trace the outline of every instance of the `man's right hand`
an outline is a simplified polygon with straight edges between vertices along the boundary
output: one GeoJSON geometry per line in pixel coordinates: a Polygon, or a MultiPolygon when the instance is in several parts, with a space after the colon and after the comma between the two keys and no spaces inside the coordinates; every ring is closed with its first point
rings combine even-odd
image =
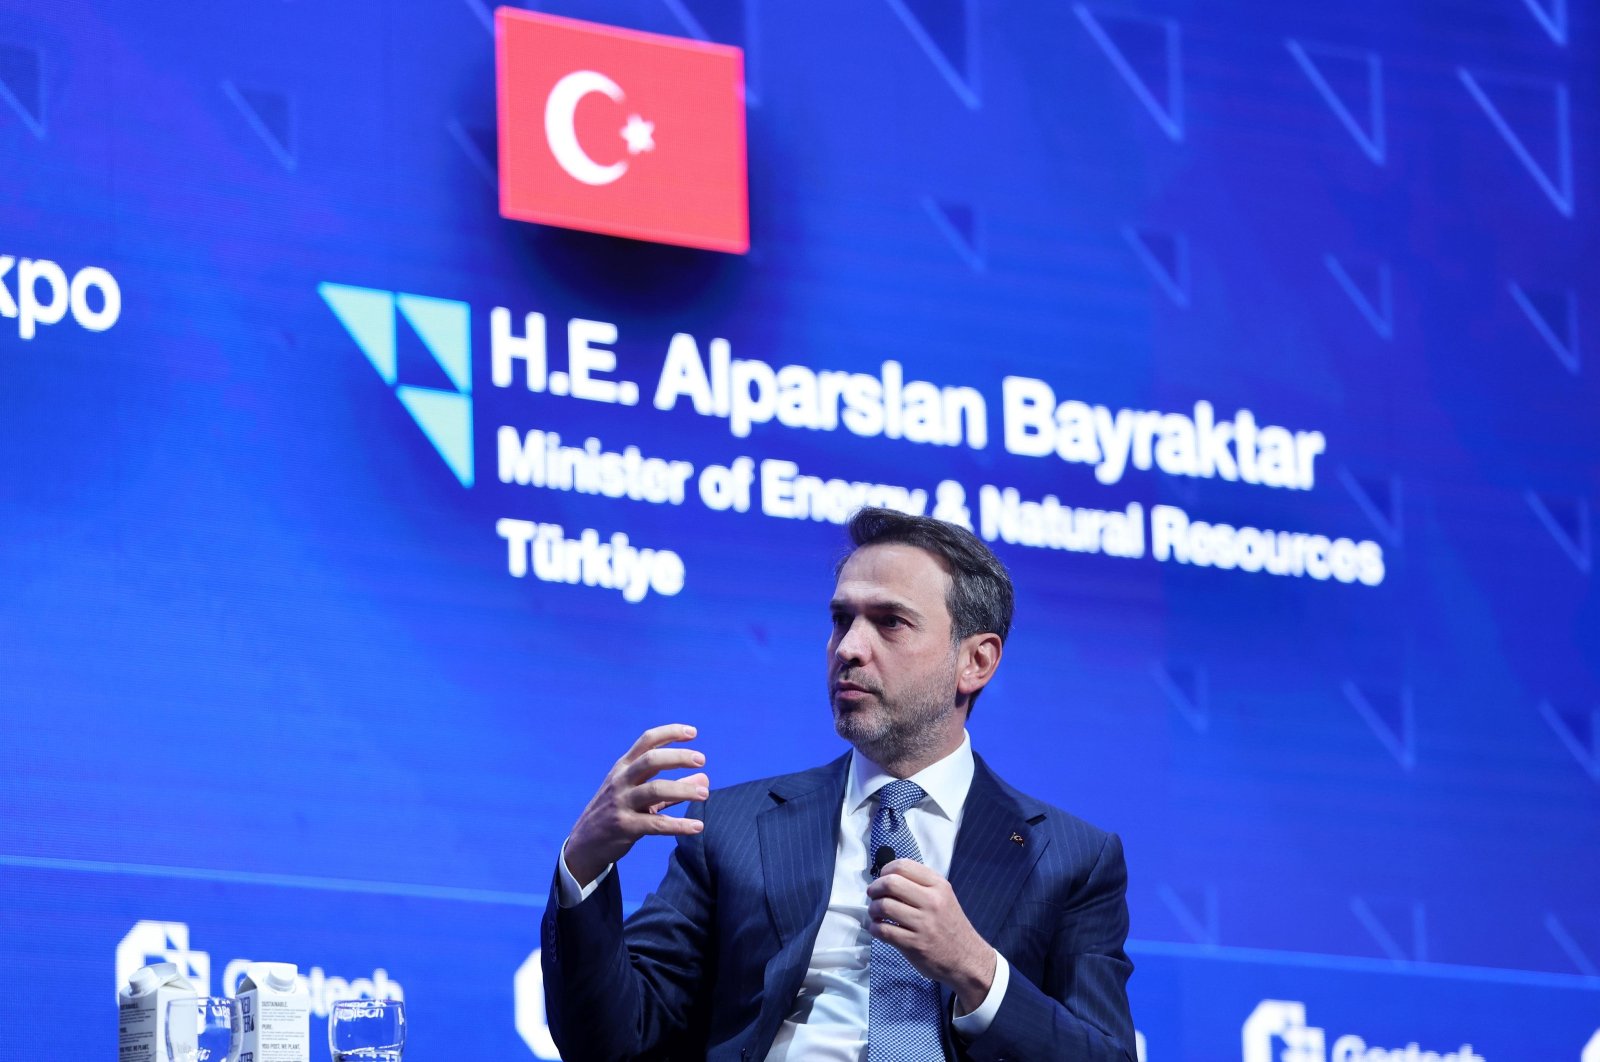
{"type": "Polygon", "coordinates": [[[709,777],[702,772],[677,780],[655,778],[661,771],[702,766],[706,758],[694,749],[664,747],[695,738],[697,729],[689,725],[672,724],[647,729],[610,771],[607,778],[578,819],[566,843],[564,858],[567,868],[580,886],[587,886],[611,865],[624,857],[638,839],[649,834],[686,835],[700,832],[705,824],[700,820],[660,814],[665,808],[686,801],[704,801],[709,795],[709,777]]]}

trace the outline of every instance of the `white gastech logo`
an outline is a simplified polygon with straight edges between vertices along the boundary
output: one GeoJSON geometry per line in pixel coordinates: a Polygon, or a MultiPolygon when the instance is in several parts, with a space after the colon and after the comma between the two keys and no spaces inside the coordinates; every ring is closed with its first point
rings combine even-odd
{"type": "Polygon", "coordinates": [[[1417,1041],[1396,1048],[1370,1047],[1361,1036],[1346,1033],[1334,1041],[1331,1053],[1327,1050],[1325,1029],[1307,1025],[1305,1003],[1296,1001],[1263,1000],[1245,1021],[1242,1031],[1243,1062],[1487,1062],[1467,1044],[1447,1053],[1423,1049],[1417,1041]]]}
{"type": "Polygon", "coordinates": [[[60,323],[69,314],[78,325],[91,332],[103,332],[113,326],[120,317],[122,299],[119,285],[110,272],[98,266],[82,267],[69,277],[65,269],[54,261],[2,255],[0,259],[0,316],[17,321],[20,338],[27,341],[34,338],[40,325],[48,326],[60,323]],[[10,279],[14,268],[16,273],[14,295],[10,279]]]}
{"type": "Polygon", "coordinates": [[[141,920],[120,940],[116,950],[116,985],[119,992],[142,966],[172,961],[200,995],[209,995],[210,959],[208,953],[191,950],[189,946],[189,928],[185,923],[141,920]]]}
{"type": "MultiPolygon", "coordinates": [[[[187,924],[178,922],[140,921],[122,939],[116,950],[116,977],[119,991],[140,967],[158,962],[174,962],[200,995],[209,995],[211,962],[208,953],[189,949],[190,931],[187,924]]],[[[404,986],[389,977],[385,969],[375,969],[369,976],[350,979],[328,975],[321,966],[313,966],[299,977],[297,986],[309,995],[313,1012],[320,1017],[326,1017],[334,1001],[355,998],[404,1000],[404,986]]],[[[241,958],[230,961],[224,969],[221,988],[225,993],[234,995],[247,966],[254,960],[241,958]]]]}

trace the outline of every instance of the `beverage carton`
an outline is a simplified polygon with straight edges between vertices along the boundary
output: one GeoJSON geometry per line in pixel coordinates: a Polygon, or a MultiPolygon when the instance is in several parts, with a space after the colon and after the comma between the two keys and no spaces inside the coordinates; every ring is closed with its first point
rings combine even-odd
{"type": "Polygon", "coordinates": [[[261,962],[248,964],[236,990],[243,1033],[239,1062],[311,1062],[310,1014],[310,998],[294,964],[261,962]]]}
{"type": "Polygon", "coordinates": [[[168,962],[144,966],[133,974],[128,983],[119,987],[119,1062],[166,1062],[166,1024],[168,1003],[175,999],[193,997],[199,994],[195,986],[182,975],[176,963],[168,962]]]}

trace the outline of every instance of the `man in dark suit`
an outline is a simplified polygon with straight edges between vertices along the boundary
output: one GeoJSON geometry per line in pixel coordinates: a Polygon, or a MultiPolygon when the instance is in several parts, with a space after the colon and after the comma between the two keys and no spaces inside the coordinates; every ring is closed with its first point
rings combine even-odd
{"type": "Polygon", "coordinates": [[[658,777],[662,771],[704,766],[688,725],[647,730],[617,764],[578,820],[563,849],[541,931],[550,1031],[566,1060],[651,1058],[732,1060],[1067,1059],[1132,1061],[1134,1033],[1127,1000],[1125,867],[1118,838],[1009,787],[973,754],[964,726],[973,702],[997,669],[1012,616],[1012,583],[998,559],[970,532],[942,521],[868,508],[850,522],[854,550],[838,567],[828,650],[828,684],[836,728],[854,750],[822,768],[711,792],[704,772],[675,780],[658,777]],[[662,885],[624,925],[616,862],[645,834],[674,834],[677,845],[662,885]],[[682,818],[659,813],[682,801],[690,808],[682,818]]]}

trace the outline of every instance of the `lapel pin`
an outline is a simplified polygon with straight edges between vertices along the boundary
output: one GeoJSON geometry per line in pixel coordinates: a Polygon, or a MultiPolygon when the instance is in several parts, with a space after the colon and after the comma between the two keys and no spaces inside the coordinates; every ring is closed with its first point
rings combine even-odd
{"type": "Polygon", "coordinates": [[[1020,846],[1024,845],[1025,841],[1023,837],[1020,833],[1014,832],[1010,835],[1010,840],[1014,843],[1020,846]]]}

